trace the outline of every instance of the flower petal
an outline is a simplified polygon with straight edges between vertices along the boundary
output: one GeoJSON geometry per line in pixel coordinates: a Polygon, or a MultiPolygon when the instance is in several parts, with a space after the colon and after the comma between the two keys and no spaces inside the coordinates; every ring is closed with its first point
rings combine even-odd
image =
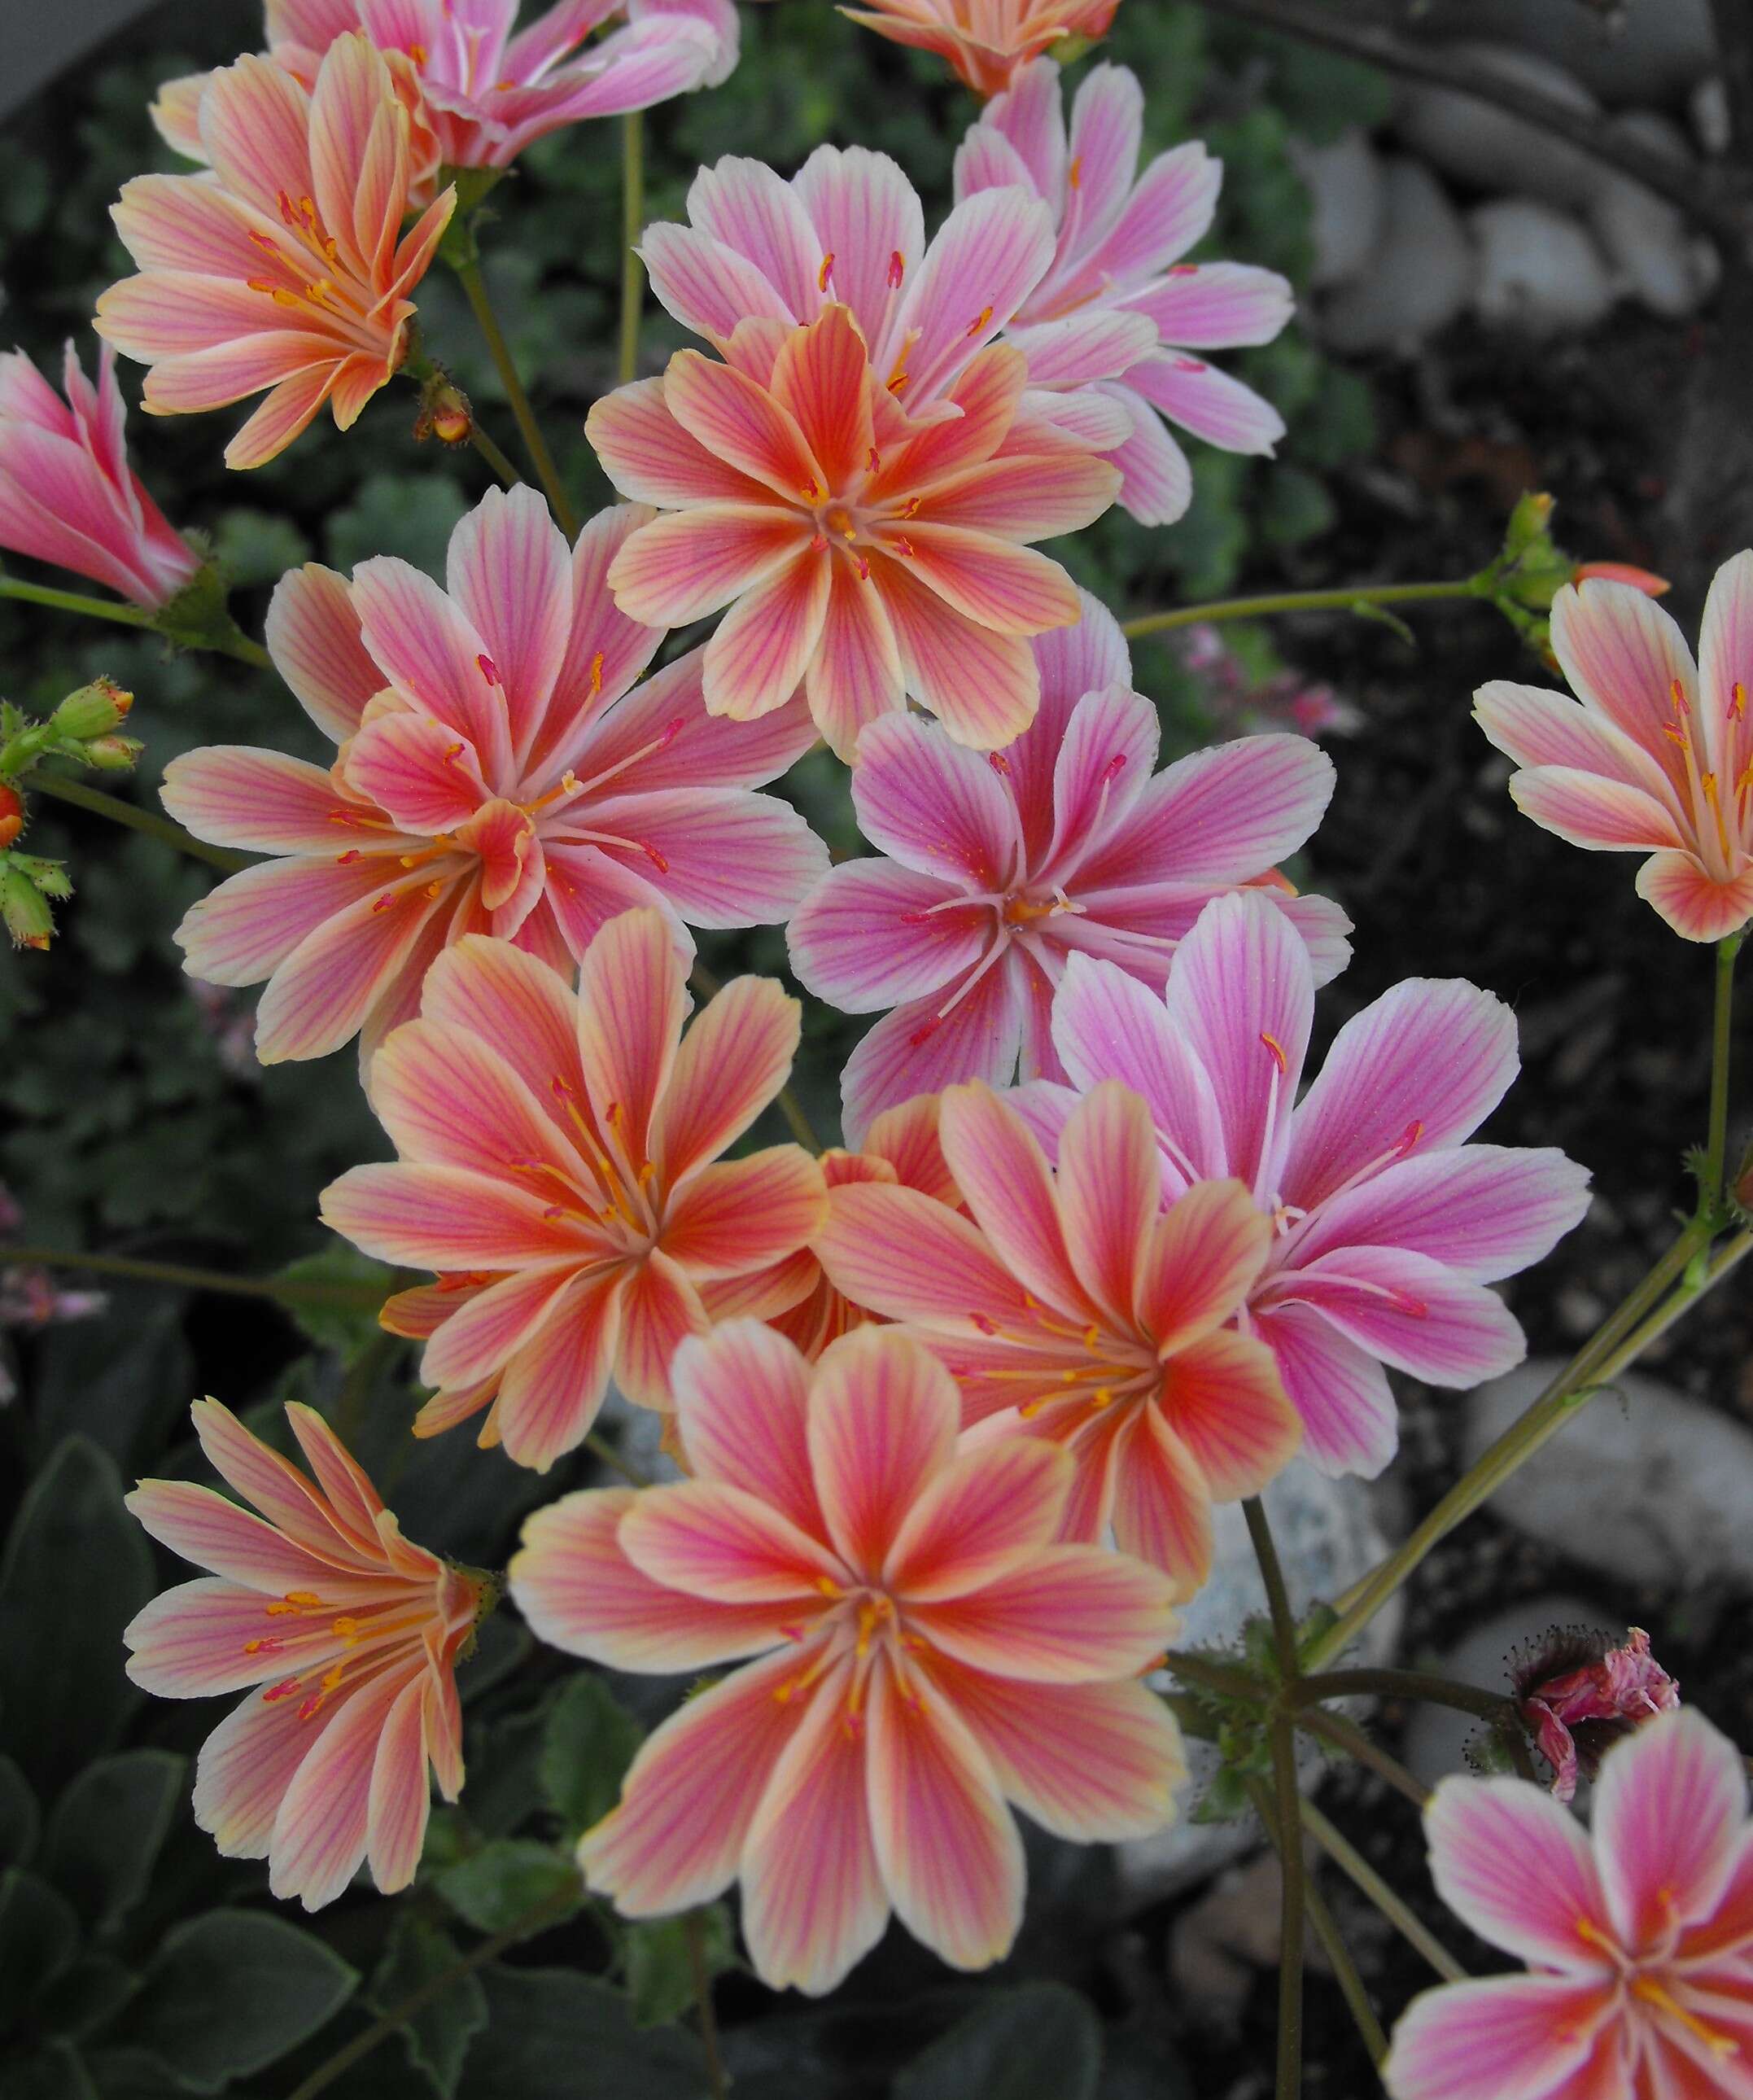
{"type": "Polygon", "coordinates": [[[597,1418],[620,1345],[624,1273],[612,1267],[580,1273],[552,1304],[548,1316],[509,1357],[500,1379],[492,1423],[506,1455],[515,1462],[540,1471],[581,1443],[597,1418]]]}
{"type": "Polygon", "coordinates": [[[868,1012],[927,995],[974,967],[992,940],[991,913],[982,907],[959,905],[957,893],[940,880],[882,858],[865,858],[833,867],[792,916],[786,930],[791,969],[813,994],[847,1012],[868,1012]]]}
{"type": "Polygon", "coordinates": [[[1001,958],[995,966],[976,972],[957,986],[940,987],[928,996],[897,1008],[875,1025],[854,1049],[842,1074],[843,1127],[848,1144],[858,1145],[873,1120],[886,1110],[959,1082],[982,1079],[994,1086],[1006,1086],[1015,1074],[1022,1035],[1021,983],[1001,958]]]}
{"type": "Polygon", "coordinates": [[[892,1543],[881,1572],[884,1588],[913,1604],[962,1596],[1028,1564],[1057,1533],[1074,1467],[1064,1452],[1038,1440],[1015,1437],[992,1445],[965,1450],[936,1475],[914,1501],[892,1543]]]}
{"type": "Polygon", "coordinates": [[[1492,1977],[1429,1989],[1415,2000],[1398,2024],[1383,2075],[1394,2100],[1570,2100],[1570,2079],[1592,2056],[1596,2033],[1611,2014],[1612,1998],[1604,1984],[1544,1974],[1492,1977]]]}
{"type": "Polygon", "coordinates": [[[1398,1448],[1398,1416],[1394,1395],[1380,1360],[1338,1331],[1317,1308],[1293,1300],[1262,1308],[1253,1315],[1253,1331],[1273,1352],[1286,1393],[1304,1424],[1302,1456],[1319,1471],[1329,1475],[1353,1474],[1372,1480],[1380,1474],[1398,1448]]]}
{"type": "Polygon", "coordinates": [[[1688,1708],[1658,1715],[1614,1748],[1604,1760],[1594,1796],[1593,1834],[1606,1911],[1622,1945],[1641,1948],[1661,1939],[1676,1925],[1702,1924],[1717,1910],[1736,1864],[1736,1842],[1748,1814],[1748,1781],[1746,1767],[1735,1745],[1695,1710],[1688,1708]]]}
{"type": "Polygon", "coordinates": [[[1225,1180],[1197,1183],[1178,1198],[1159,1220],[1152,1211],[1137,1275],[1136,1313],[1164,1359],[1209,1335],[1237,1312],[1259,1277],[1272,1246],[1272,1225],[1238,1180],[1225,1180]]]}
{"type": "Polygon", "coordinates": [[[384,674],[363,646],[359,620],[346,579],[319,564],[311,563],[284,575],[272,595],[265,626],[265,638],[275,666],[312,720],[338,743],[357,730],[365,704],[385,683],[384,674]]]}
{"type": "Polygon", "coordinates": [[[1173,1582],[1177,1600],[1191,1597],[1209,1577],[1213,1552],[1210,1494],[1201,1470],[1154,1405],[1135,1410],[1125,1433],[1117,1436],[1112,1458],[1112,1524],[1121,1551],[1165,1571],[1173,1582]]]}
{"type": "Polygon", "coordinates": [[[1587,1834],[1575,1817],[1542,1790],[1522,1780],[1455,1777],[1441,1781],[1425,1811],[1425,1823],[1433,1877],[1443,1901],[1485,1939],[1528,1962],[1583,1974],[1605,1966],[1597,1938],[1607,1923],[1603,1889],[1587,1834]]]}
{"type": "Polygon", "coordinates": [[[954,1383],[938,1362],[918,1342],[890,1330],[869,1327],[855,1330],[830,1346],[820,1360],[810,1396],[808,1435],[812,1466],[830,1539],[855,1574],[874,1578],[883,1566],[910,1507],[951,1462],[959,1425],[959,1406],[954,1383]]]}
{"type": "Polygon", "coordinates": [[[826,1220],[827,1192],[820,1167],[800,1146],[789,1143],[709,1166],[696,1173],[671,1201],[660,1241],[664,1253],[695,1279],[742,1275],[784,1260],[813,1238],[826,1220]]]}
{"type": "Polygon", "coordinates": [[[1136,1674],[1151,1665],[1174,1632],[1174,1590],[1164,1574],[1142,1560],[1093,1546],[1074,1544],[1040,1549],[1023,1567],[995,1577],[967,1594],[908,1604],[909,1619],[927,1640],[962,1664],[1014,1679],[1046,1683],[1086,1683],[1136,1674]]]}
{"type": "Polygon", "coordinates": [[[773,1507],[811,1536],[826,1535],[805,1442],[810,1369],[795,1348],[768,1326],[752,1318],[721,1322],[709,1335],[683,1343],[671,1368],[678,1428],[693,1476],[738,1488],[773,1507]]]}

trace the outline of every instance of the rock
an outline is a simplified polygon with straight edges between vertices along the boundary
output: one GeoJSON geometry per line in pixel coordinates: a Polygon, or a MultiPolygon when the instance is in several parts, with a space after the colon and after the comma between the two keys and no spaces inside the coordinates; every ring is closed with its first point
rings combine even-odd
{"type": "MultiPolygon", "coordinates": [[[[1450,178],[1494,194],[1526,195],[1559,205],[1582,207],[1603,180],[1600,164],[1548,130],[1477,98],[1419,83],[1404,95],[1395,122],[1400,140],[1450,178]]],[[[1481,42],[1452,46],[1477,65],[1511,82],[1537,89],[1583,115],[1598,114],[1598,105],[1585,87],[1561,67],[1520,50],[1481,42]]]]}
{"type": "Polygon", "coordinates": [[[1612,106],[1677,98],[1716,62],[1716,45],[1709,0],[1619,0],[1609,20],[1592,0],[1440,0],[1425,18],[1425,26],[1438,33],[1503,38],[1561,64],[1601,99],[1612,106]]]}
{"type": "MultiPolygon", "coordinates": [[[[1583,1599],[1568,1594],[1551,1594],[1513,1605],[1478,1625],[1431,1667],[1438,1674],[1492,1692],[1508,1689],[1508,1661],[1513,1651],[1526,1642],[1537,1641],[1553,1627],[1578,1624],[1593,1628],[1615,1629],[1615,1614],[1583,1599]]],[[[1449,1774],[1466,1770],[1465,1748],[1486,1724],[1472,1716],[1422,1701],[1416,1705],[1404,1736],[1400,1755],[1410,1771],[1429,1786],[1449,1774]]]]}
{"type": "MultiPolygon", "coordinates": [[[[1673,318],[1692,313],[1714,288],[1720,271],[1716,252],[1709,240],[1694,235],[1689,222],[1675,207],[1629,179],[1608,178],[1588,205],[1588,218],[1620,289],[1651,311],[1673,318]]],[[[1614,128],[1641,144],[1667,152],[1684,167],[1693,161],[1684,134],[1668,120],[1653,112],[1635,112],[1620,120],[1614,128]]]]}
{"type": "MultiPolygon", "coordinates": [[[[1356,1480],[1329,1480],[1298,1462],[1275,1480],[1263,1497],[1295,1610],[1301,1613],[1319,1599],[1332,1599],[1358,1579],[1390,1548],[1376,1525],[1368,1489],[1356,1480]]],[[[1184,1799],[1182,1820],[1157,1836],[1124,1842],[1115,1848],[1121,1912],[1134,1912],[1197,1882],[1251,1848],[1259,1833],[1249,1820],[1200,1825],[1187,1819],[1216,1769],[1216,1752],[1205,1743],[1188,1743],[1193,1778],[1184,1799]]],[[[1232,1503],[1216,1510],[1214,1566],[1209,1582],[1183,1610],[1177,1643],[1188,1648],[1232,1643],[1249,1617],[1266,1612],[1265,1596],[1241,1509],[1232,1503]]],[[[1350,1659],[1360,1664],[1385,1662],[1393,1652],[1401,1618],[1397,1602],[1376,1616],[1350,1659]]],[[[1309,1745],[1301,1760],[1306,1785],[1326,1768],[1319,1754],[1309,1745]]]]}
{"type": "Polygon", "coordinates": [[[1459,215],[1434,175],[1416,161],[1394,158],[1383,163],[1384,218],[1381,239],[1356,280],[1341,288],[1319,311],[1319,331],[1325,342],[1342,353],[1391,349],[1410,353],[1460,314],[1471,292],[1477,267],[1473,250],[1459,215]]]}
{"type": "MultiPolygon", "coordinates": [[[[659,1412],[630,1402],[614,1383],[610,1385],[597,1426],[599,1433],[616,1449],[632,1471],[650,1482],[675,1482],[685,1477],[676,1462],[661,1448],[665,1418],[659,1412]]],[[[618,1480],[604,1485],[621,1485],[618,1480]]]]}
{"type": "Polygon", "coordinates": [[[1688,99],[1688,115],[1694,135],[1707,157],[1717,157],[1727,152],[1732,139],[1732,122],[1725,82],[1720,77],[1700,80],[1688,99]]]}
{"type": "MultiPolygon", "coordinates": [[[[1753,1434],[1717,1412],[1645,1375],[1627,1372],[1508,1480],[1492,1498],[1490,1507],[1523,1533],[1622,1584],[1683,1588],[1707,1582],[1753,1586],[1753,1434]]],[[[1469,1465],[1522,1411],[1561,1366],[1554,1360],[1535,1360],[1473,1393],[1467,1405],[1463,1462],[1469,1465]]]]}
{"type": "MultiPolygon", "coordinates": [[[[1176,1917],[1169,1937],[1169,1975],[1178,2003],[1201,2025],[1233,2031],[1240,2023],[1257,1970],[1277,1967],[1282,1943],[1282,1873],[1275,1852],[1269,1851],[1223,1874],[1208,1892],[1176,1917]]],[[[1331,1965],[1319,1942],[1310,1936],[1304,1949],[1307,1966],[1317,1974],[1331,1974],[1331,1965]]],[[[1316,1872],[1317,1851],[1305,1845],[1305,1872],[1316,1872]]]]}
{"type": "Polygon", "coordinates": [[[1350,280],[1359,274],[1380,238],[1385,205],[1383,176],[1378,156],[1362,131],[1353,128],[1324,148],[1292,141],[1292,158],[1309,190],[1311,205],[1310,234],[1315,255],[1309,278],[1312,287],[1321,289],[1350,280]]]}
{"type": "Polygon", "coordinates": [[[1528,199],[1504,199],[1478,207],[1467,216],[1479,260],[1472,303],[1482,321],[1539,338],[1586,329],[1601,319],[1614,304],[1614,291],[1605,261],[1579,221],[1549,205],[1528,199]]]}

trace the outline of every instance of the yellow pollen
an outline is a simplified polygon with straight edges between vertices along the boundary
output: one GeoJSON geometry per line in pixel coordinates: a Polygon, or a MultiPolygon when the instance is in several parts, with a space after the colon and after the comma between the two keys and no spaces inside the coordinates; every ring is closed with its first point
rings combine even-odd
{"type": "Polygon", "coordinates": [[[1575,1929],[1579,1938],[1586,1943],[1611,1949],[1614,1943],[1586,1916],[1579,1916],[1575,1921],[1575,1929]]]}
{"type": "Polygon", "coordinates": [[[812,475],[804,484],[800,492],[804,501],[813,503],[819,500],[822,492],[820,485],[812,475]]]}
{"type": "Polygon", "coordinates": [[[407,55],[416,68],[422,67],[427,63],[428,55],[425,46],[417,42],[409,46],[407,55]]]}
{"type": "Polygon", "coordinates": [[[970,325],[967,332],[967,338],[971,340],[980,334],[991,321],[994,309],[989,305],[982,309],[980,314],[970,325]]]}
{"type": "Polygon", "coordinates": [[[1746,696],[1744,685],[1738,680],[1733,684],[1729,712],[1738,720],[1745,717],[1746,705],[1746,696]]]}
{"type": "Polygon", "coordinates": [[[1288,1057],[1280,1043],[1270,1034],[1262,1030],[1260,1039],[1271,1055],[1281,1076],[1288,1074],[1288,1057]]]}
{"type": "Polygon", "coordinates": [[[835,261],[835,254],[831,250],[824,254],[818,274],[818,290],[826,293],[830,280],[835,261]]]}
{"type": "Polygon", "coordinates": [[[282,1600],[267,1604],[264,1608],[268,1616],[282,1616],[321,1608],[321,1599],[313,1592],[301,1590],[285,1593],[282,1600]]]}
{"type": "Polygon", "coordinates": [[[332,1622],[332,1631],[337,1636],[346,1639],[356,1636],[359,1630],[357,1621],[351,1617],[337,1617],[332,1622]]]}
{"type": "Polygon", "coordinates": [[[284,308],[297,310],[306,302],[296,293],[283,288],[275,288],[271,295],[275,303],[284,308]]]}
{"type": "Polygon", "coordinates": [[[1733,2038],[1716,2032],[1695,2015],[1683,2008],[1663,1984],[1653,1977],[1640,1976],[1631,1984],[1632,1995],[1653,2005],[1675,2019],[1720,2059],[1739,2054],[1739,2044],[1733,2038]]]}
{"type": "Polygon", "coordinates": [[[1075,192],[1081,188],[1081,156],[1073,160],[1068,170],[1068,180],[1069,188],[1075,192]]]}
{"type": "Polygon", "coordinates": [[[817,1578],[816,1586],[821,1594],[830,1598],[838,1598],[843,1594],[840,1586],[831,1578],[824,1575],[817,1578]]]}
{"type": "Polygon", "coordinates": [[[591,668],[591,692],[593,696],[599,695],[602,689],[605,652],[599,651],[593,655],[591,668]]]}

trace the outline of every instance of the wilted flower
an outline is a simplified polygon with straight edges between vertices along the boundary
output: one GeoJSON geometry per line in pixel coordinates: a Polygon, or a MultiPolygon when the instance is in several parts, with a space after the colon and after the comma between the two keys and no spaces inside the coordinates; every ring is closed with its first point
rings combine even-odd
{"type": "Polygon", "coordinates": [[[994,95],[1014,83],[1020,68],[1058,44],[1075,40],[1094,42],[1107,34],[1120,0],[870,0],[867,7],[842,7],[847,16],[893,42],[935,53],[945,60],[961,79],[981,96],[994,95]]]}
{"type": "Polygon", "coordinates": [[[782,773],[815,739],[801,702],[750,726],[712,720],[701,704],[698,651],[636,685],[663,636],[619,612],[604,578],[615,553],[651,514],[628,506],[598,514],[570,552],[538,494],[491,491],[451,535],[447,592],[405,562],[381,557],[361,564],[351,582],[314,563],[282,579],[268,615],[267,646],[283,677],[341,751],[328,771],[277,753],[231,745],[196,750],[166,767],[165,805],[200,837],[280,856],[229,879],[190,910],[177,932],[190,973],[224,985],[268,982],[258,1014],[258,1053],[264,1062],[326,1054],[361,1030],[363,1052],[417,1009],[421,978],[435,955],[471,931],[511,938],[568,977],[604,920],[636,906],[660,908],[679,951],[690,947],[683,922],[717,928],[784,920],[826,868],[826,852],[794,810],[750,788],[782,773]]]}
{"type": "Polygon", "coordinates": [[[70,340],[64,355],[63,399],[20,352],[0,354],[0,547],[59,566],[106,585],[140,606],[155,609],[175,594],[196,573],[200,558],[167,522],[127,461],[122,398],[115,376],[115,350],[106,343],[100,352],[97,383],[94,388],[70,340]]]}
{"type": "Polygon", "coordinates": [[[112,213],[119,235],[142,272],[112,287],[98,300],[97,331],[124,354],[149,365],[143,401],[148,412],[170,414],[209,410],[271,390],[225,450],[227,466],[256,467],[286,448],[328,401],[337,428],[346,430],[403,363],[413,304],[408,295],[429,269],[456,199],[447,188],[403,235],[412,177],[410,119],[384,60],[362,33],[333,42],[309,94],[287,72],[266,60],[247,56],[211,77],[200,100],[200,126],[213,172],[199,176],[144,175],[127,183],[112,213]]]}
{"type": "Polygon", "coordinates": [[[1594,1797],[1592,1834],[1538,1787],[1520,1779],[1444,1779],[1425,1813],[1432,1873],[1440,1895],[1473,1932],[1529,1965],[1530,1974],[1493,1976],[1442,1986],[1418,1996],[1398,2023],[1382,2076],[1396,2100],[1742,2100],[1753,2045],[1753,1829],[1747,1820],[1747,1769],[1733,1745],[1694,1710],[1662,1714],[1605,1757],[1594,1797]]]}
{"type": "Polygon", "coordinates": [[[769,1329],[738,1321],[677,1354],[678,1424],[694,1478],[676,1486],[575,1493],[529,1519],[509,1578],[520,1610],[543,1639],[614,1668],[672,1674],[755,1658],[685,1704],[647,1740],[628,1773],[619,1807],[584,1837],[579,1853],[588,1881],[632,1917],[680,1912],[742,1881],[743,1929],[755,1969],[772,1987],[830,1991],[881,1935],[891,1914],[954,1967],[983,1968],[1008,1952],[1022,1917],[1025,1860],[1008,1801],[1055,1835],[1087,1842],[1143,1835],[1168,1823],[1185,1769],[1175,1723],[1138,1678],[1173,1634],[1170,1586],[1157,1572],[1121,1555],[1056,1542],[1073,1468],[1061,1452],[1030,1440],[958,1454],[954,1386],[927,1352],[895,1330],[865,1328],[835,1343],[814,1369],[769,1329]]]}
{"type": "Polygon", "coordinates": [[[288,1404],[286,1417],[315,1479],[307,1477],[210,1399],[191,1410],[204,1452],[229,1485],[262,1514],[256,1517],[210,1489],[183,1481],[143,1480],[126,1503],[152,1537],[214,1574],[177,1587],[148,1604],[126,1629],[130,1679],[159,1696],[200,1697],[258,1686],[205,1743],[196,1767],[194,1815],[226,1856],[270,1860],[271,1892],[314,1909],[340,1895],[363,1861],[385,1894],[407,1886],[419,1863],[429,1812],[429,1764],[447,1801],[458,1798],[464,1776],[455,1668],[491,1596],[488,1580],[408,1542],[368,1479],[319,1414],[288,1404]]]}
{"type": "Polygon", "coordinates": [[[1516,1704],[1553,1772],[1553,1798],[1566,1803],[1575,1797],[1580,1769],[1593,1778],[1602,1755],[1612,1744],[1654,1715],[1679,1705],[1679,1687],[1654,1659],[1646,1631],[1633,1627],[1623,1646],[1610,1647],[1605,1637],[1575,1630],[1553,1636],[1520,1661],[1514,1673],[1516,1704]]]}

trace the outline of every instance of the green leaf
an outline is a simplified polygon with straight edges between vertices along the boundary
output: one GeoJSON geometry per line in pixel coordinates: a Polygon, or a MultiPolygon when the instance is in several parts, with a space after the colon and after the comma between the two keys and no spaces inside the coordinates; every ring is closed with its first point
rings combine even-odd
{"type": "Polygon", "coordinates": [[[70,1905],[51,1886],[28,1870],[13,1867],[0,1875],[0,2033],[10,2031],[33,2013],[42,1993],[70,1965],[79,1948],[78,1921],[70,1905]]]}
{"type": "Polygon", "coordinates": [[[145,1535],[122,1506],[122,1487],[112,1461],[87,1439],[74,1436],[61,1444],[28,1491],[12,1528],[0,1577],[0,1745],[8,1748],[41,1795],[49,1795],[93,1755],[108,1748],[139,1697],[123,1672],[122,1630],[154,1590],[153,1563],[145,1535]]]}
{"type": "Polygon", "coordinates": [[[350,1996],[358,1981],[356,1972],[313,1935],[277,1917],[243,1910],[217,1908],[178,1926],[167,1936],[148,1971],[127,2024],[126,2041],[148,2051],[193,2091],[211,2093],[275,2061],[322,2027],[350,1996]]]}
{"type": "Polygon", "coordinates": [[[98,1759],[76,1776],[64,1793],[48,1823],[40,1869],[72,1902],[88,1930],[101,1932],[112,1929],[143,1895],[183,1789],[187,1759],[170,1752],[143,1748],[98,1759]]]}
{"type": "Polygon", "coordinates": [[[1094,2009],[1079,1994],[1058,1983],[1037,1983],[992,1992],[986,2004],[964,2019],[897,2073],[892,2085],[893,2100],[1096,2100],[1102,2062],[1101,2027],[1094,2009]]]}
{"type": "Polygon", "coordinates": [[[21,2062],[6,2065],[7,2100],[99,2100],[99,2090],[75,2049],[65,2043],[55,2043],[21,2062]]]}
{"type": "Polygon", "coordinates": [[[493,2045],[478,2049],[465,2068],[456,2100],[705,2100],[711,2091],[701,2048],[694,2036],[676,2027],[641,2032],[633,2025],[625,1999],[610,1985],[568,1970],[510,1970],[494,1966],[483,1972],[493,2045]]]}
{"type": "Polygon", "coordinates": [[[120,1961],[108,1954],[99,1952],[86,1955],[55,1981],[39,2002],[39,2024],[48,2032],[77,2039],[104,2026],[127,2003],[139,1987],[139,1978],[120,1961]]]}
{"type": "Polygon", "coordinates": [[[549,1712],[540,1750],[540,1777],[548,1804],[572,1835],[590,1828],[616,1805],[624,1776],[640,1745],[643,1733],[637,1721],[619,1704],[600,1678],[581,1673],[565,1685],[549,1712]]]}
{"type": "Polygon", "coordinates": [[[566,1912],[566,1898],[570,1893],[575,1906],[583,1900],[583,1885],[578,1867],[568,1855],[535,1841],[509,1839],[491,1842],[436,1877],[438,1894],[469,1924],[482,1932],[496,1933],[511,1929],[538,1908],[552,1905],[551,1923],[566,1912]]]}
{"type": "Polygon", "coordinates": [[[621,1938],[629,2001],[635,2024],[643,2029],[676,2019],[694,2003],[695,1992],[694,1968],[689,1945],[690,1919],[698,1921],[705,1967],[709,1978],[732,1968],[737,1959],[729,1913],[722,1904],[713,1904],[687,1916],[637,1921],[626,1926],[621,1938]]]}
{"type": "MultiPolygon", "coordinates": [[[[487,2024],[487,2005],[482,1984],[473,1972],[456,1975],[442,1991],[400,2023],[410,2063],[425,2075],[443,2100],[452,2100],[472,2037],[487,2024]]],[[[460,1957],[455,1943],[441,1927],[406,1909],[399,1915],[383,1958],[368,1987],[368,2001],[375,2012],[386,2017],[397,2005],[455,1968],[460,1957]]]]}
{"type": "Polygon", "coordinates": [[[141,1470],[168,1437],[196,1385],[192,1361],[182,1328],[187,1294],[156,1284],[111,1283],[106,1286],[107,1309],[98,1317],[51,1326],[38,1346],[33,1403],[40,1451],[51,1454],[64,1436],[86,1435],[128,1472],[141,1470]]]}
{"type": "Polygon", "coordinates": [[[40,1814],[33,1791],[13,1758],[0,1755],[0,1867],[25,1864],[32,1855],[38,1835],[40,1814]]]}
{"type": "Polygon", "coordinates": [[[347,1361],[383,1334],[377,1317],[383,1303],[396,1288],[393,1269],[363,1255],[338,1239],[319,1252],[296,1261],[277,1271],[278,1281],[335,1287],[337,1295],[357,1293],[358,1303],[328,1303],[285,1299],[284,1308],[297,1326],[316,1346],[333,1350],[347,1361]]]}

